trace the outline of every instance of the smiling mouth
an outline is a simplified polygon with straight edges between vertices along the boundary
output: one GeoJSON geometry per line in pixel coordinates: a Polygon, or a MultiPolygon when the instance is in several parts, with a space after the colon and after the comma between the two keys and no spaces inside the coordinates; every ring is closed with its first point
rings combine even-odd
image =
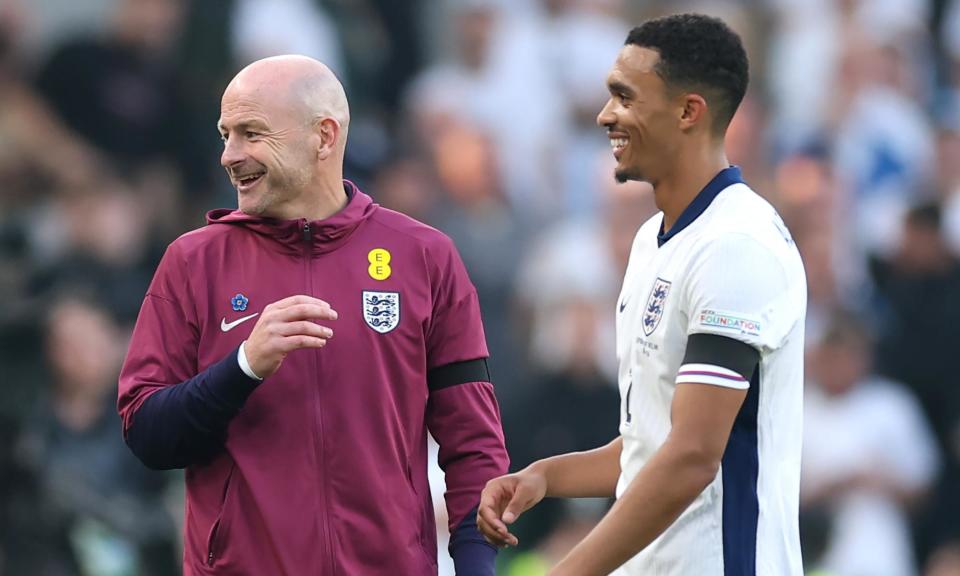
{"type": "Polygon", "coordinates": [[[239,190],[248,190],[257,184],[265,176],[265,172],[258,172],[250,174],[244,176],[235,178],[236,185],[239,190]]]}
{"type": "Polygon", "coordinates": [[[619,159],[629,142],[628,138],[617,137],[619,138],[610,138],[610,144],[615,158],[619,159]]]}

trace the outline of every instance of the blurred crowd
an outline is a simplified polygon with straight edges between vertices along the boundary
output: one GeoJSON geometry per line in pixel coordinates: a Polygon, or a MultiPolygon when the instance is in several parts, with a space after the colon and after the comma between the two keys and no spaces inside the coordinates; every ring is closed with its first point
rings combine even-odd
{"type": "MultiPolygon", "coordinates": [[[[805,561],[809,573],[836,576],[960,576],[960,377],[951,357],[960,347],[960,0],[404,0],[0,0],[0,472],[0,575],[163,576],[179,573],[180,475],[146,471],[125,448],[114,406],[117,372],[144,292],[167,242],[202,223],[207,209],[235,205],[235,194],[219,166],[218,99],[230,76],[254,58],[300,52],[329,63],[347,87],[353,115],[344,172],[378,202],[429,223],[454,238],[479,293],[513,468],[551,454],[599,446],[617,435],[618,394],[615,384],[613,309],[635,230],[655,209],[647,184],[615,184],[609,143],[594,121],[607,96],[604,78],[631,26],[646,17],[690,9],[720,16],[742,35],[752,62],[751,87],[728,136],[728,155],[752,186],[780,209],[804,257],[809,283],[807,390],[801,519],[805,561]]],[[[518,523],[521,547],[501,553],[501,572],[513,576],[540,575],[603,516],[609,501],[545,502],[518,523]]],[[[436,473],[438,524],[445,525],[436,473]]]]}

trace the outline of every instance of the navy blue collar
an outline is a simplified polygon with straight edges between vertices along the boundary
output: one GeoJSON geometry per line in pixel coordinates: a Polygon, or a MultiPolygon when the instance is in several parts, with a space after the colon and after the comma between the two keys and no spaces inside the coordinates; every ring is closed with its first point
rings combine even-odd
{"type": "Polygon", "coordinates": [[[730,166],[717,174],[692,201],[684,210],[667,234],[663,232],[663,223],[662,221],[657,238],[659,248],[669,240],[696,220],[706,209],[721,191],[733,184],[744,183],[740,168],[736,166],[730,166]]]}

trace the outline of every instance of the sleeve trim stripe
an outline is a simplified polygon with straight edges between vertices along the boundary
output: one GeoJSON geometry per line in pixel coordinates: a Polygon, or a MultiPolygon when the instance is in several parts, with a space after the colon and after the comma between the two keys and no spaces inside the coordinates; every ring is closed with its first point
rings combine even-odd
{"type": "Polygon", "coordinates": [[[676,384],[687,383],[699,383],[715,385],[738,389],[749,389],[749,383],[744,377],[729,369],[714,365],[700,364],[686,364],[680,367],[676,380],[676,384]]]}
{"type": "Polygon", "coordinates": [[[715,375],[719,377],[727,378],[734,380],[746,381],[746,378],[741,374],[729,368],[715,364],[697,363],[686,363],[681,366],[679,370],[679,374],[702,374],[715,375]]]}
{"type": "Polygon", "coordinates": [[[427,374],[428,390],[432,392],[453,386],[475,382],[491,382],[486,357],[472,360],[452,363],[432,369],[427,374]]]}
{"type": "Polygon", "coordinates": [[[744,378],[737,376],[731,376],[715,372],[705,371],[684,371],[679,373],[679,376],[708,376],[720,378],[735,381],[745,382],[744,378]]]}

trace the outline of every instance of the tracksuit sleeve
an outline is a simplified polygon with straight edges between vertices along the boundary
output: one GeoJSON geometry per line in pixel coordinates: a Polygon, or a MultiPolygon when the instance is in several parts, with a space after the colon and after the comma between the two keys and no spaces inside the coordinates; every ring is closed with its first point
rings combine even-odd
{"type": "Polygon", "coordinates": [[[449,552],[455,563],[457,576],[492,575],[496,549],[486,541],[478,531],[475,518],[481,492],[487,481],[508,472],[509,461],[505,447],[497,404],[491,382],[474,380],[431,392],[427,410],[430,431],[439,444],[439,463],[445,474],[447,490],[445,496],[451,534],[449,552]]]}
{"type": "Polygon", "coordinates": [[[434,290],[434,311],[427,338],[429,398],[427,408],[427,426],[439,445],[439,463],[445,474],[447,490],[445,496],[451,537],[449,548],[458,576],[493,576],[496,548],[485,541],[477,529],[475,517],[481,492],[487,481],[508,472],[509,460],[505,446],[498,405],[487,367],[487,351],[476,291],[451,243],[445,257],[438,259],[443,265],[441,277],[434,290]]]}
{"type": "Polygon", "coordinates": [[[223,448],[227,427],[259,382],[244,374],[239,364],[236,349],[223,359],[195,376],[177,384],[163,387],[147,397],[140,406],[125,436],[128,446],[145,465],[153,469],[166,469],[181,468],[209,460],[223,448]]]}
{"type": "Polygon", "coordinates": [[[227,426],[259,382],[243,374],[235,350],[220,361],[200,371],[197,366],[199,330],[190,295],[189,281],[176,242],[167,251],[158,268],[141,308],[119,379],[118,410],[122,418],[124,438],[134,454],[150,468],[161,469],[180,468],[209,459],[222,449],[227,426]]]}

